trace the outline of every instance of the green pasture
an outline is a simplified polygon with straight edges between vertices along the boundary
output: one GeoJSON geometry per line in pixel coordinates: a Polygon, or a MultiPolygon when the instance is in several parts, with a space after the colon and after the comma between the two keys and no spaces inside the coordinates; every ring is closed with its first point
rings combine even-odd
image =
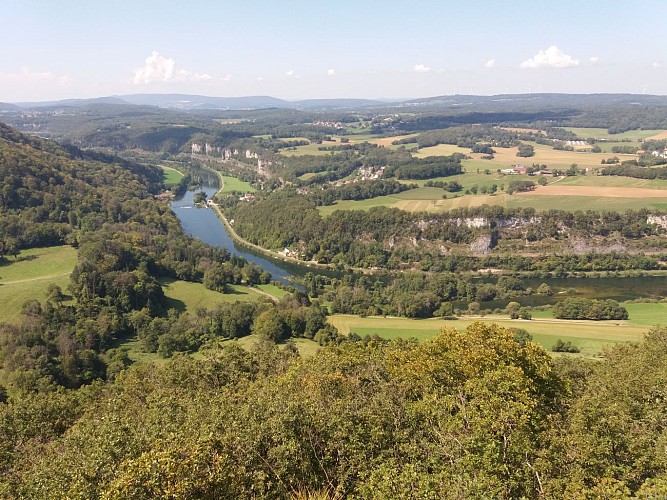
{"type": "Polygon", "coordinates": [[[10,257],[5,260],[0,261],[0,305],[0,322],[13,322],[19,319],[22,305],[27,301],[35,299],[42,301],[46,299],[46,289],[51,284],[59,285],[66,294],[69,283],[69,276],[75,266],[77,257],[76,250],[68,246],[59,246],[55,247],[40,248],[21,251],[16,259],[10,257]]]}
{"type": "Polygon", "coordinates": [[[222,179],[224,184],[222,189],[220,190],[220,194],[225,194],[230,193],[234,191],[243,193],[254,192],[257,190],[252,186],[248,182],[242,181],[234,177],[222,175],[222,179]]]}
{"type": "Polygon", "coordinates": [[[173,186],[179,183],[179,181],[185,176],[181,172],[173,168],[162,165],[160,167],[163,171],[163,183],[167,186],[173,186]]]}
{"type": "MultiPolygon", "coordinates": [[[[564,127],[564,129],[572,132],[582,139],[595,138],[593,139],[612,141],[620,141],[628,139],[632,141],[642,142],[644,140],[655,135],[662,133],[665,130],[634,130],[628,131],[618,134],[609,134],[608,130],[603,128],[590,128],[564,127]]],[[[622,143],[620,145],[624,145],[627,143],[622,143]]]]}
{"type": "MultiPolygon", "coordinates": [[[[294,338],[290,339],[296,346],[301,356],[313,356],[321,346],[312,340],[303,338],[294,338]]],[[[244,349],[249,350],[254,348],[256,344],[263,340],[258,336],[253,334],[248,336],[237,339],[223,341],[220,345],[225,345],[231,342],[235,342],[244,349]]],[[[285,342],[278,345],[284,346],[285,342]]]]}
{"type": "Polygon", "coordinates": [[[308,172],[304,174],[303,174],[300,176],[298,178],[305,181],[310,179],[318,175],[318,173],[312,172],[308,172]]]}
{"type": "Polygon", "coordinates": [[[222,303],[231,303],[239,301],[247,301],[260,300],[266,297],[251,288],[239,285],[228,285],[226,294],[207,289],[203,284],[189,282],[178,280],[162,280],[163,289],[168,301],[169,306],[183,312],[188,312],[193,313],[199,308],[213,308],[222,303]]]}
{"type": "Polygon", "coordinates": [[[313,142],[307,145],[298,146],[293,150],[286,149],[282,149],[278,152],[282,155],[287,156],[302,156],[306,155],[321,156],[331,155],[332,153],[335,154],[336,152],[319,150],[319,148],[329,146],[335,146],[340,145],[340,142],[332,141],[324,141],[320,144],[313,142]]]}
{"type": "Polygon", "coordinates": [[[667,180],[657,179],[642,179],[620,176],[605,176],[589,175],[579,176],[563,177],[558,180],[558,185],[581,186],[613,187],[624,188],[638,188],[662,190],[667,189],[667,180]]]}
{"type": "Polygon", "coordinates": [[[539,342],[548,352],[557,340],[570,341],[581,349],[582,355],[593,356],[599,353],[603,346],[621,342],[640,341],[649,327],[645,325],[635,324],[628,321],[571,321],[550,319],[518,320],[511,320],[506,316],[464,317],[454,320],[431,319],[417,320],[403,318],[363,317],[337,314],[329,317],[329,322],[338,328],[341,333],[346,334],[354,332],[362,336],[376,334],[385,339],[402,338],[415,338],[420,341],[430,340],[444,327],[452,327],[462,331],[474,321],[492,322],[508,328],[523,328],[533,336],[534,341],[539,342]]]}
{"type": "Polygon", "coordinates": [[[255,285],[255,287],[271,295],[280,299],[289,294],[289,292],[273,284],[266,284],[262,285],[255,285]]]}
{"type": "Polygon", "coordinates": [[[620,143],[608,141],[598,142],[594,145],[599,146],[603,153],[607,154],[610,158],[614,156],[621,158],[624,156],[618,153],[613,153],[612,150],[615,147],[621,146],[623,147],[627,146],[631,146],[637,150],[641,149],[642,142],[637,141],[625,142],[620,142],[620,143]]]}
{"type": "MultiPolygon", "coordinates": [[[[450,155],[457,152],[468,155],[471,159],[463,162],[463,166],[494,170],[508,168],[516,164],[529,165],[535,164],[545,165],[551,169],[568,169],[574,162],[580,168],[600,168],[602,159],[610,158],[610,153],[594,153],[582,151],[566,151],[554,150],[551,146],[538,144],[533,142],[525,142],[534,146],[535,153],[533,157],[524,158],[516,156],[519,148],[494,148],[495,152],[493,160],[486,160],[482,158],[483,154],[473,153],[467,148],[463,148],[453,145],[439,145],[420,149],[413,155],[420,158],[431,156],[437,156],[450,155]]],[[[635,155],[621,155],[633,159],[635,155]]]]}

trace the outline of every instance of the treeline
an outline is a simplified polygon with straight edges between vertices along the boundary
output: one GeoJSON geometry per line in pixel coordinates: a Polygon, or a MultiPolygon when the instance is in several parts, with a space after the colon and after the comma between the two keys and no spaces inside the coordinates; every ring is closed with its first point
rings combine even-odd
{"type": "Polygon", "coordinates": [[[137,338],[145,352],[155,352],[165,358],[173,356],[176,352],[194,352],[207,345],[214,345],[217,340],[239,339],[254,333],[260,338],[276,342],[284,342],[294,338],[305,338],[314,340],[321,345],[334,345],[345,341],[333,326],[326,324],[327,311],[316,301],[311,302],[305,294],[298,292],[286,296],[277,305],[270,301],[258,302],[239,302],[221,305],[209,310],[200,310],[195,314],[175,314],[173,310],[171,314],[165,317],[135,317],[135,321],[138,325],[137,338]]]}
{"type": "Polygon", "coordinates": [[[649,168],[636,165],[626,164],[622,164],[620,165],[609,166],[600,170],[600,175],[615,176],[623,176],[644,179],[667,179],[667,167],[663,167],[649,168]]]}
{"type": "Polygon", "coordinates": [[[325,219],[319,213],[314,202],[285,190],[250,203],[242,203],[228,209],[240,235],[261,246],[281,251],[287,246],[303,259],[343,266],[401,269],[417,266],[424,270],[441,271],[456,271],[483,268],[486,261],[494,268],[525,270],[541,270],[559,273],[582,270],[656,269],[660,267],[659,258],[615,253],[590,253],[579,255],[571,253],[573,242],[579,239],[622,237],[631,240],[663,234],[662,227],[647,222],[650,212],[646,210],[630,211],[623,213],[585,211],[567,212],[555,210],[540,212],[530,209],[510,209],[488,206],[452,210],[441,214],[410,213],[396,209],[379,207],[366,211],[336,211],[325,219]],[[516,248],[534,242],[542,247],[550,245],[550,255],[523,260],[515,256],[510,258],[499,256],[477,257],[470,255],[470,245],[479,238],[486,238],[489,250],[493,248],[516,248]],[[443,255],[441,250],[443,246],[455,250],[443,255]],[[554,252],[555,247],[563,250],[554,252]]]}
{"type": "Polygon", "coordinates": [[[232,343],[222,349],[210,349],[200,361],[180,355],[168,363],[133,367],[124,371],[113,383],[97,384],[77,390],[35,393],[0,404],[0,495],[6,498],[192,498],[380,497],[385,498],[662,498],[667,487],[667,467],[663,461],[664,379],[667,362],[667,331],[653,329],[641,344],[617,344],[598,363],[571,357],[552,358],[540,347],[506,328],[475,323],[462,332],[448,328],[430,342],[396,341],[347,342],[338,347],[323,349],[311,358],[300,358],[293,349],[282,349],[266,342],[246,351],[232,343]]]}
{"type": "Polygon", "coordinates": [[[472,276],[444,271],[437,273],[428,273],[408,272],[402,273],[386,284],[381,279],[372,280],[365,276],[355,278],[347,275],[340,279],[320,277],[316,278],[306,276],[303,282],[311,294],[323,296],[331,305],[331,312],[346,314],[395,316],[414,318],[446,317],[454,315],[453,302],[486,302],[498,299],[514,299],[537,292],[527,287],[521,278],[514,276],[504,276],[491,280],[481,280],[472,276]]]}
{"type": "Polygon", "coordinates": [[[628,319],[628,310],[613,300],[600,300],[570,297],[556,303],[553,310],[554,317],[559,319],[578,320],[623,320],[628,319]]]}
{"type": "Polygon", "coordinates": [[[410,137],[405,139],[394,141],[393,144],[398,145],[413,143],[417,143],[420,148],[429,147],[441,144],[449,144],[471,149],[478,147],[478,143],[484,143],[488,147],[499,147],[506,148],[518,146],[520,139],[527,140],[534,140],[534,135],[532,132],[520,133],[509,131],[486,125],[481,126],[477,125],[467,125],[435,130],[429,130],[421,133],[414,137],[410,137]]]}
{"type": "Polygon", "coordinates": [[[394,180],[368,180],[353,183],[338,187],[331,187],[323,186],[322,189],[315,188],[308,194],[308,198],[313,201],[316,205],[321,206],[333,205],[338,200],[361,200],[401,193],[401,192],[419,187],[414,184],[404,184],[394,180]]]}
{"type": "Polygon", "coordinates": [[[399,179],[429,179],[437,177],[444,177],[456,175],[463,173],[460,157],[456,156],[444,157],[433,156],[420,159],[415,159],[395,165],[391,165],[386,171],[387,176],[395,175],[399,179]]]}

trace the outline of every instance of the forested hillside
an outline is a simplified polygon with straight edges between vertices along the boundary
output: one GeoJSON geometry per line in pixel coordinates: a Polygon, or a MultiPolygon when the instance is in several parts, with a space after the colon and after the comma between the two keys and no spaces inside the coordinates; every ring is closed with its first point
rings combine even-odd
{"type": "Polygon", "coordinates": [[[307,498],[311,495],[328,498],[631,498],[661,498],[667,491],[667,457],[664,446],[666,418],[663,390],[667,363],[667,331],[653,330],[641,346],[618,346],[602,362],[553,359],[536,345],[517,338],[508,330],[477,323],[463,333],[449,329],[430,342],[357,342],[323,350],[308,360],[265,343],[250,352],[231,346],[197,361],[182,356],[165,365],[132,368],[108,385],[97,384],[74,391],[46,392],[0,404],[0,490],[5,498],[307,498]]]}
{"type": "MultiPolygon", "coordinates": [[[[0,144],[0,243],[0,258],[5,265],[14,260],[21,249],[50,245],[68,244],[77,249],[78,259],[66,291],[54,286],[24,304],[19,324],[0,323],[0,393],[16,397],[35,391],[50,391],[60,386],[73,387],[111,378],[130,363],[127,352],[112,348],[119,342],[139,336],[145,349],[154,352],[159,349],[164,356],[198,346],[206,340],[218,336],[236,337],[249,334],[240,328],[222,328],[220,319],[212,325],[210,320],[195,328],[195,320],[177,310],[167,302],[159,280],[167,278],[203,283],[209,288],[225,293],[227,284],[267,282],[271,277],[258,267],[185,235],[168,205],[154,200],[152,194],[161,184],[161,171],[153,167],[142,166],[110,156],[62,147],[52,142],[30,138],[2,125],[0,144]]],[[[256,306],[249,312],[248,327],[264,309],[256,306]]],[[[310,325],[316,332],[321,323],[310,325]]],[[[305,319],[299,332],[305,331],[305,319]]],[[[283,332],[287,337],[293,328],[283,332]]]]}

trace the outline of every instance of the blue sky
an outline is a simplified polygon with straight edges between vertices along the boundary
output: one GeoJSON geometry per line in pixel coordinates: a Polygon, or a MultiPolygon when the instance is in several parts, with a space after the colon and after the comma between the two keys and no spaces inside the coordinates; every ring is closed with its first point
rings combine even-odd
{"type": "Polygon", "coordinates": [[[221,96],[266,95],[289,99],[349,97],[370,98],[401,98],[470,93],[483,94],[538,92],[594,93],[615,92],[667,94],[667,43],[662,35],[667,17],[667,0],[549,1],[408,1],[398,0],[280,1],[249,0],[239,1],[103,0],[3,0],[0,28],[0,101],[11,102],[143,93],[188,93],[221,96]]]}

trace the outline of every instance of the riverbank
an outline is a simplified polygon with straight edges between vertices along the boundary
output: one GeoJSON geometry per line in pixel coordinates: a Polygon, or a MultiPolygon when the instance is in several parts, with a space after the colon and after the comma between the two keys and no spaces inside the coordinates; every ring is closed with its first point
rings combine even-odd
{"type": "MultiPolygon", "coordinates": [[[[265,248],[255,244],[238,235],[220,208],[216,204],[209,205],[214,211],[217,216],[223,223],[229,235],[235,243],[277,261],[281,261],[311,269],[331,271],[341,271],[330,265],[322,264],[312,261],[308,262],[279,253],[265,248]]],[[[222,173],[208,167],[203,167],[217,175],[220,181],[220,189],[216,192],[216,196],[224,191],[224,179],[222,173]]],[[[351,269],[352,272],[356,272],[370,274],[372,270],[356,269],[351,269]]]]}

